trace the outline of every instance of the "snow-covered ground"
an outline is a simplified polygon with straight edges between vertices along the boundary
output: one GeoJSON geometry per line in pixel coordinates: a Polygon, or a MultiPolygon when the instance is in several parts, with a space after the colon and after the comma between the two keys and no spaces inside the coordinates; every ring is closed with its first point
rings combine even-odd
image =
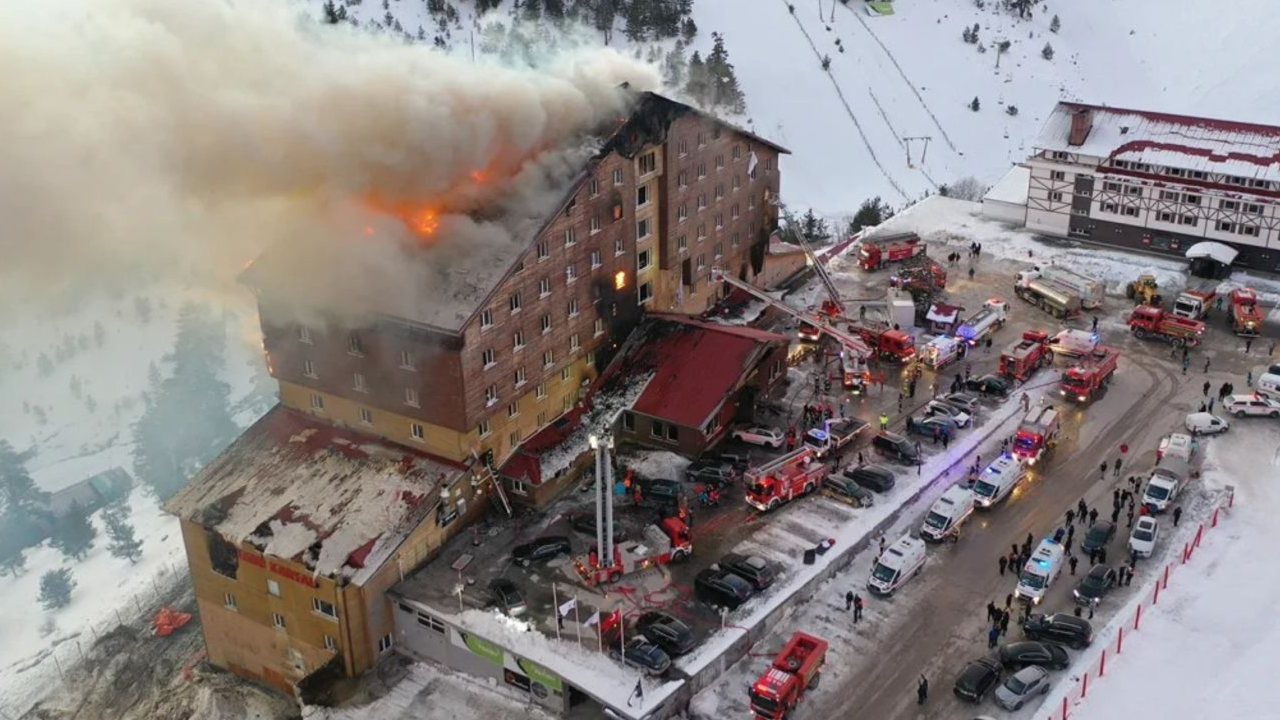
{"type": "Polygon", "coordinates": [[[1207,534],[1188,565],[1179,569],[1156,606],[1144,609],[1141,630],[1126,641],[1122,654],[1109,662],[1106,675],[1091,686],[1087,700],[1071,711],[1071,717],[1081,720],[1118,720],[1135,717],[1172,718],[1230,718],[1234,720],[1261,720],[1275,717],[1275,649],[1280,642],[1280,626],[1275,617],[1276,599],[1280,589],[1280,573],[1264,570],[1257,553],[1280,542],[1280,525],[1274,521],[1280,510],[1280,490],[1274,480],[1280,476],[1280,455],[1276,450],[1280,429],[1274,420],[1235,420],[1229,433],[1207,444],[1203,478],[1207,489],[1235,485],[1235,504],[1218,526],[1207,534]]]}
{"type": "Polygon", "coordinates": [[[414,720],[425,717],[423,707],[430,706],[430,717],[448,718],[452,720],[550,720],[551,716],[540,706],[508,687],[498,685],[495,681],[484,682],[423,663],[414,663],[408,667],[404,677],[393,679],[394,684],[386,695],[374,701],[337,709],[314,707],[305,707],[303,715],[310,720],[414,720]]]}

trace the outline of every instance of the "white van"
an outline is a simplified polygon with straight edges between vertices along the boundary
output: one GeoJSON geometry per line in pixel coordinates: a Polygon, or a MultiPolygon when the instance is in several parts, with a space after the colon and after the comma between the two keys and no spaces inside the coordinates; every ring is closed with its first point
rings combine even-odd
{"type": "Polygon", "coordinates": [[[1255,388],[1259,394],[1276,399],[1280,399],[1280,375],[1268,373],[1258,378],[1255,388]]]}
{"type": "Polygon", "coordinates": [[[1160,465],[1153,469],[1140,502],[1154,513],[1165,512],[1177,496],[1189,477],[1190,469],[1187,461],[1171,456],[1166,456],[1160,465]]]}
{"type": "Polygon", "coordinates": [[[887,548],[874,564],[867,585],[868,590],[877,595],[890,595],[922,569],[926,557],[924,541],[905,535],[896,542],[887,548]]]}
{"type": "Polygon", "coordinates": [[[1042,541],[1022,569],[1015,592],[1017,598],[1028,601],[1033,605],[1037,605],[1044,599],[1048,588],[1061,572],[1065,552],[1062,545],[1047,538],[1042,541]]]}
{"type": "Polygon", "coordinates": [[[983,508],[990,508],[1010,494],[1015,486],[1023,480],[1028,474],[1027,466],[1019,459],[1010,454],[1006,453],[994,461],[981,472],[972,488],[976,503],[983,508]]]}
{"type": "Polygon", "coordinates": [[[1198,412],[1187,415],[1185,422],[1185,427],[1193,436],[1217,434],[1228,431],[1229,425],[1226,420],[1206,412],[1198,412]]]}
{"type": "Polygon", "coordinates": [[[956,485],[949,488],[933,505],[925,516],[921,529],[921,537],[927,542],[940,542],[950,537],[958,537],[959,528],[972,513],[974,505],[974,496],[972,491],[960,485],[956,485]]]}
{"type": "Polygon", "coordinates": [[[1177,458],[1189,463],[1194,450],[1191,436],[1180,433],[1174,433],[1162,438],[1157,452],[1157,461],[1158,465],[1165,457],[1177,458]]]}

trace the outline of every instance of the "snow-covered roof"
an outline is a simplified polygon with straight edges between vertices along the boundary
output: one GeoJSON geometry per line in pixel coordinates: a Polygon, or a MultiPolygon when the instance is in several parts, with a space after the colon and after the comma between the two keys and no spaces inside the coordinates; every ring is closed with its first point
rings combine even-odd
{"type": "Polygon", "coordinates": [[[358,584],[368,578],[439,502],[438,490],[464,471],[461,465],[321,423],[277,405],[196,475],[165,507],[168,512],[219,533],[230,542],[251,544],[268,555],[302,563],[319,575],[349,577],[358,584]]]}
{"type": "Polygon", "coordinates": [[[1002,202],[1020,205],[1027,204],[1030,173],[1030,168],[1015,164],[983,197],[983,201],[1002,202]]]}
{"type": "Polygon", "coordinates": [[[1211,241],[1201,241],[1189,247],[1185,254],[1189,258],[1210,258],[1224,265],[1230,265],[1238,255],[1238,251],[1222,243],[1211,241]]]}
{"type": "Polygon", "coordinates": [[[1034,143],[1034,147],[1161,166],[1175,167],[1261,180],[1280,181],[1280,127],[1065,102],[1060,102],[1049,116],[1034,143]],[[1082,144],[1075,146],[1068,144],[1073,115],[1078,109],[1091,112],[1092,127],[1082,144]]]}

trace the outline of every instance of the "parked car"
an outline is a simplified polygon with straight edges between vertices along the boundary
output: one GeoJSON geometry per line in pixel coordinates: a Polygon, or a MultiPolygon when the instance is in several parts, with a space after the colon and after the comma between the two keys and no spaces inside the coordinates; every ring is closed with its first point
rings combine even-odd
{"type": "Polygon", "coordinates": [[[571,555],[571,546],[568,538],[561,536],[542,536],[532,541],[515,547],[512,552],[513,561],[523,567],[527,567],[536,562],[545,562],[561,555],[571,555]]]}
{"type": "Polygon", "coordinates": [[[685,494],[685,487],[682,483],[668,479],[659,479],[637,478],[634,482],[634,487],[640,491],[640,505],[653,508],[665,509],[677,506],[681,497],[685,494]]]}
{"type": "MultiPolygon", "coordinates": [[[[597,532],[597,519],[595,513],[588,513],[587,512],[570,515],[570,525],[572,529],[586,534],[595,539],[597,532]]],[[[615,518],[613,525],[613,539],[617,542],[625,541],[628,536],[626,529],[619,524],[615,518]]]]}
{"type": "Polygon", "coordinates": [[[963,409],[971,415],[974,415],[978,411],[980,404],[979,398],[974,395],[964,392],[957,392],[944,395],[941,399],[948,403],[954,405],[963,409]]]}
{"type": "Polygon", "coordinates": [[[695,595],[700,599],[715,607],[725,607],[731,610],[736,609],[746,602],[755,594],[750,583],[725,569],[714,566],[700,571],[695,578],[695,595]]]}
{"type": "Polygon", "coordinates": [[[628,666],[637,668],[652,676],[662,676],[670,669],[671,661],[666,652],[656,644],[643,637],[628,640],[622,655],[623,663],[628,666]]]}
{"type": "Polygon", "coordinates": [[[1071,661],[1065,649],[1061,646],[1053,643],[1033,641],[1019,641],[1002,645],[997,652],[1000,662],[1007,668],[1016,670],[1028,666],[1037,666],[1055,670],[1065,669],[1071,661]]]}
{"type": "Polygon", "coordinates": [[[1137,519],[1129,540],[1129,548],[1134,555],[1141,557],[1151,557],[1159,535],[1159,523],[1154,517],[1144,516],[1137,519]]]}
{"type": "Polygon", "coordinates": [[[732,484],[740,475],[737,469],[730,464],[718,461],[708,461],[700,460],[691,464],[686,468],[685,475],[687,481],[707,484],[719,488],[732,484]]]}
{"type": "Polygon", "coordinates": [[[732,434],[732,438],[754,445],[771,447],[775,449],[782,447],[785,441],[785,435],[780,429],[764,426],[749,426],[735,429],[732,434]]]}
{"type": "Polygon", "coordinates": [[[995,701],[999,706],[1012,711],[1021,709],[1030,698],[1048,693],[1050,686],[1048,672],[1041,667],[1029,666],[1020,670],[1008,678],[995,692],[995,701]]]}
{"type": "Polygon", "coordinates": [[[1280,400],[1254,394],[1252,395],[1232,395],[1226,399],[1223,405],[1224,412],[1234,415],[1238,418],[1249,416],[1264,416],[1272,418],[1280,418],[1280,400]]]}
{"type": "Polygon", "coordinates": [[[914,465],[921,459],[915,444],[903,436],[888,431],[879,433],[872,439],[872,446],[875,451],[886,457],[905,463],[914,465]]]}
{"type": "Polygon", "coordinates": [[[522,593],[513,581],[505,578],[498,578],[491,581],[488,586],[493,603],[506,615],[514,617],[524,614],[527,608],[522,593]]]}
{"type": "Polygon", "coordinates": [[[1218,434],[1225,432],[1229,429],[1229,423],[1224,419],[1206,412],[1198,412],[1187,415],[1184,423],[1185,427],[1193,436],[1218,434]]]}
{"type": "Polygon", "coordinates": [[[770,586],[775,578],[774,571],[767,561],[757,556],[748,556],[732,553],[723,555],[718,565],[749,582],[757,592],[770,586]]]}
{"type": "Polygon", "coordinates": [[[701,461],[725,463],[732,466],[739,471],[743,471],[751,465],[751,461],[748,453],[744,452],[720,451],[711,451],[703,454],[697,459],[701,461]]]}
{"type": "Polygon", "coordinates": [[[936,416],[945,417],[950,419],[955,422],[958,427],[963,428],[968,426],[972,419],[971,414],[966,410],[960,406],[941,400],[935,400],[929,402],[925,407],[925,411],[926,415],[931,417],[936,416]]]}
{"type": "Polygon", "coordinates": [[[881,493],[891,490],[896,485],[896,478],[894,472],[886,466],[877,464],[870,464],[846,469],[842,474],[846,477],[865,489],[881,493]]]}
{"type": "Polygon", "coordinates": [[[1025,637],[1034,640],[1056,642],[1077,649],[1087,646],[1092,642],[1092,629],[1090,623],[1086,620],[1067,613],[1056,613],[1052,614],[1033,614],[1021,623],[1025,637]]]}
{"type": "Polygon", "coordinates": [[[1080,547],[1083,553],[1087,554],[1092,551],[1101,549],[1105,547],[1115,534],[1116,529],[1115,524],[1108,521],[1101,520],[1090,526],[1081,542],[1080,547]]]}
{"type": "Polygon", "coordinates": [[[999,682],[1002,672],[1001,666],[996,662],[987,658],[981,658],[968,663],[957,678],[953,690],[955,695],[961,699],[976,703],[980,703],[989,691],[999,682]]]}
{"type": "Polygon", "coordinates": [[[976,392],[983,396],[990,396],[1003,397],[1007,396],[1011,389],[1009,381],[999,376],[992,374],[988,374],[970,379],[965,382],[965,388],[970,391],[976,392]]]}
{"type": "Polygon", "coordinates": [[[664,612],[658,611],[647,611],[638,617],[635,627],[636,631],[660,647],[670,656],[682,655],[692,650],[696,643],[692,630],[680,620],[664,612]]]}
{"type": "Polygon", "coordinates": [[[957,423],[949,417],[938,415],[933,415],[920,419],[910,420],[907,429],[911,433],[931,438],[945,436],[954,438],[958,432],[959,427],[957,423]]]}
{"type": "Polygon", "coordinates": [[[823,480],[823,486],[829,493],[842,500],[858,507],[867,507],[873,505],[875,496],[851,478],[843,474],[828,474],[823,480]]]}
{"type": "Polygon", "coordinates": [[[1080,579],[1076,588],[1072,591],[1074,602],[1084,605],[1097,605],[1105,594],[1114,586],[1117,578],[1116,571],[1107,565],[1099,564],[1092,567],[1086,575],[1080,579]]]}

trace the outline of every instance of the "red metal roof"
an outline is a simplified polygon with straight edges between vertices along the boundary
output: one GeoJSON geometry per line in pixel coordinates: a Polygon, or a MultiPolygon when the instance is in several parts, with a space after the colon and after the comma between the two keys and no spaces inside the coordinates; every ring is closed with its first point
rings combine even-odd
{"type": "Polygon", "coordinates": [[[651,367],[654,375],[632,408],[636,412],[687,427],[701,427],[732,392],[739,387],[769,347],[787,344],[785,336],[751,327],[720,325],[677,315],[655,314],[647,331],[651,335],[638,353],[637,360],[651,367]]]}

